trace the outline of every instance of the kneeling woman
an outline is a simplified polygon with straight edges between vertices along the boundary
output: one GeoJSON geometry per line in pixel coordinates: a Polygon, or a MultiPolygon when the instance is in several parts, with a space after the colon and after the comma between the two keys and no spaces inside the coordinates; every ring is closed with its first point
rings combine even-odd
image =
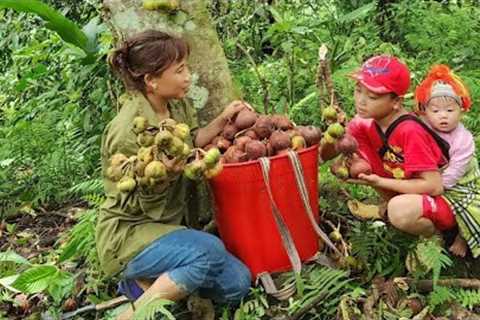
{"type": "MultiPolygon", "coordinates": [[[[173,300],[178,300],[195,291],[200,295],[224,303],[237,302],[248,293],[251,279],[248,269],[237,259],[226,251],[222,242],[216,236],[184,227],[186,220],[196,212],[188,212],[189,183],[180,173],[169,175],[167,180],[151,189],[138,188],[130,192],[120,192],[114,182],[105,174],[113,154],[121,153],[128,157],[137,154],[139,147],[136,142],[137,137],[133,129],[133,118],[142,116],[152,125],[169,118],[189,124],[195,134],[193,139],[196,146],[204,146],[222,130],[228,120],[246,106],[242,102],[236,101],[227,106],[220,115],[204,128],[196,128],[195,110],[182,101],[190,85],[191,77],[186,61],[190,50],[183,40],[158,31],[145,31],[129,39],[110,56],[110,63],[113,69],[121,78],[130,92],[129,98],[123,99],[121,110],[105,129],[101,151],[106,199],[101,208],[96,231],[96,242],[101,265],[107,275],[121,274],[120,291],[133,300],[145,301],[152,296],[173,300]]],[[[120,319],[130,319],[133,313],[131,309],[120,315],[120,319]]]]}

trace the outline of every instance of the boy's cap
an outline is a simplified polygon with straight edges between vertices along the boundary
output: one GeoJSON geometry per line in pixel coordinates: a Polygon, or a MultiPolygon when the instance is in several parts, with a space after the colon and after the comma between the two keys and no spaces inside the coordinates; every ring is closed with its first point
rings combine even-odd
{"type": "Polygon", "coordinates": [[[367,60],[362,66],[360,70],[352,75],[353,78],[361,83],[370,90],[376,93],[383,94],[392,92],[400,96],[406,95],[410,85],[410,73],[407,66],[398,60],[396,57],[384,55],[379,56],[375,56],[367,60]]]}

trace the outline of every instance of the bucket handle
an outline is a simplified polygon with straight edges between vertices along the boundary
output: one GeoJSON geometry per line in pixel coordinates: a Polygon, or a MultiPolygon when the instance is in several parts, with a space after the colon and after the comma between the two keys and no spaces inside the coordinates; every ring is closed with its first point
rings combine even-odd
{"type": "MultiPolygon", "coordinates": [[[[281,237],[283,246],[286,251],[294,272],[299,277],[302,266],[299,255],[287,226],[274,200],[271,189],[269,176],[270,168],[270,160],[266,156],[259,159],[264,182],[271,205],[276,225],[281,237]]],[[[319,226],[316,221],[310,204],[309,197],[304,178],[303,167],[296,152],[289,150],[288,154],[294,173],[298,191],[304,207],[310,222],[317,235],[336,253],[340,253],[323,230],[319,226]]],[[[266,293],[271,295],[280,300],[286,300],[292,296],[296,290],[295,284],[291,283],[280,289],[277,288],[269,272],[262,272],[257,277],[257,281],[260,281],[265,289],[266,293]]],[[[333,265],[328,257],[318,252],[311,260],[328,267],[333,267],[333,265]]]]}
{"type": "Polygon", "coordinates": [[[319,226],[316,221],[310,204],[309,197],[305,182],[304,177],[303,167],[296,152],[288,149],[288,155],[291,164],[294,170],[295,178],[297,185],[297,190],[299,191],[305,210],[313,228],[319,237],[336,253],[341,254],[337,248],[331,241],[327,235],[319,226]]]}
{"type": "MultiPolygon", "coordinates": [[[[293,239],[283,218],[280,213],[279,209],[274,201],[273,194],[271,190],[269,174],[270,170],[270,160],[266,156],[259,159],[263,178],[272,209],[274,219],[281,237],[282,243],[285,249],[295,274],[299,276],[302,266],[300,257],[293,241],[293,239]]],[[[267,294],[269,294],[280,300],[285,300],[292,296],[295,292],[296,288],[294,282],[278,290],[269,272],[264,272],[259,274],[257,280],[260,280],[267,294]]]]}

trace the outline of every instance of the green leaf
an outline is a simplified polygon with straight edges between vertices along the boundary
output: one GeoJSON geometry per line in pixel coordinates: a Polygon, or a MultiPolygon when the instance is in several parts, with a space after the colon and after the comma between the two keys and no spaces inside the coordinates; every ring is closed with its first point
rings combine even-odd
{"type": "Polygon", "coordinates": [[[19,291],[11,286],[18,277],[20,275],[16,274],[14,275],[13,275],[6,277],[0,279],[0,285],[6,288],[11,291],[18,293],[19,291]]]}
{"type": "Polygon", "coordinates": [[[0,0],[0,9],[10,8],[17,11],[37,14],[41,18],[47,22],[46,27],[51,30],[56,32],[64,41],[72,44],[82,49],[87,53],[87,57],[91,60],[96,50],[96,35],[95,31],[99,28],[93,19],[85,28],[89,33],[88,36],[72,21],[65,17],[57,11],[43,2],[36,0],[24,0],[20,1],[16,0],[0,0]]]}
{"type": "Polygon", "coordinates": [[[51,297],[53,298],[54,302],[59,304],[63,299],[72,293],[74,286],[74,280],[73,276],[69,273],[60,271],[55,274],[55,276],[51,277],[49,282],[50,282],[49,286],[48,286],[47,290],[51,297]]]}
{"type": "Polygon", "coordinates": [[[366,17],[370,12],[376,8],[376,2],[378,1],[372,1],[372,2],[362,6],[351,12],[347,14],[340,17],[339,21],[342,23],[349,23],[354,21],[355,20],[366,17]]]}
{"type": "Polygon", "coordinates": [[[0,262],[13,262],[17,264],[25,264],[30,265],[30,262],[26,259],[23,257],[12,251],[8,251],[6,252],[0,252],[0,262]]]}
{"type": "Polygon", "coordinates": [[[172,301],[156,297],[153,297],[148,301],[135,310],[134,317],[135,320],[152,320],[156,319],[156,314],[161,314],[165,317],[170,320],[175,320],[175,318],[171,312],[167,310],[166,306],[174,304],[174,302],[172,301]]]}
{"type": "Polygon", "coordinates": [[[55,266],[49,265],[42,266],[36,266],[29,269],[20,274],[20,276],[16,279],[11,286],[25,293],[38,293],[44,291],[50,285],[50,281],[56,274],[58,270],[55,266]]]}

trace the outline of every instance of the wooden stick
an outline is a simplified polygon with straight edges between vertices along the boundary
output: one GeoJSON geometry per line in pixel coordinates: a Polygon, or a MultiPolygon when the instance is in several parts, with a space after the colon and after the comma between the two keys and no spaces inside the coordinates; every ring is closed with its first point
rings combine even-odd
{"type": "MultiPolygon", "coordinates": [[[[468,289],[480,289],[480,279],[466,278],[458,278],[454,279],[439,279],[436,283],[437,285],[447,287],[454,287],[468,289]]],[[[409,287],[414,286],[421,292],[429,292],[433,290],[433,280],[417,280],[410,278],[402,277],[398,277],[393,279],[394,283],[406,283],[409,287]]]]}

